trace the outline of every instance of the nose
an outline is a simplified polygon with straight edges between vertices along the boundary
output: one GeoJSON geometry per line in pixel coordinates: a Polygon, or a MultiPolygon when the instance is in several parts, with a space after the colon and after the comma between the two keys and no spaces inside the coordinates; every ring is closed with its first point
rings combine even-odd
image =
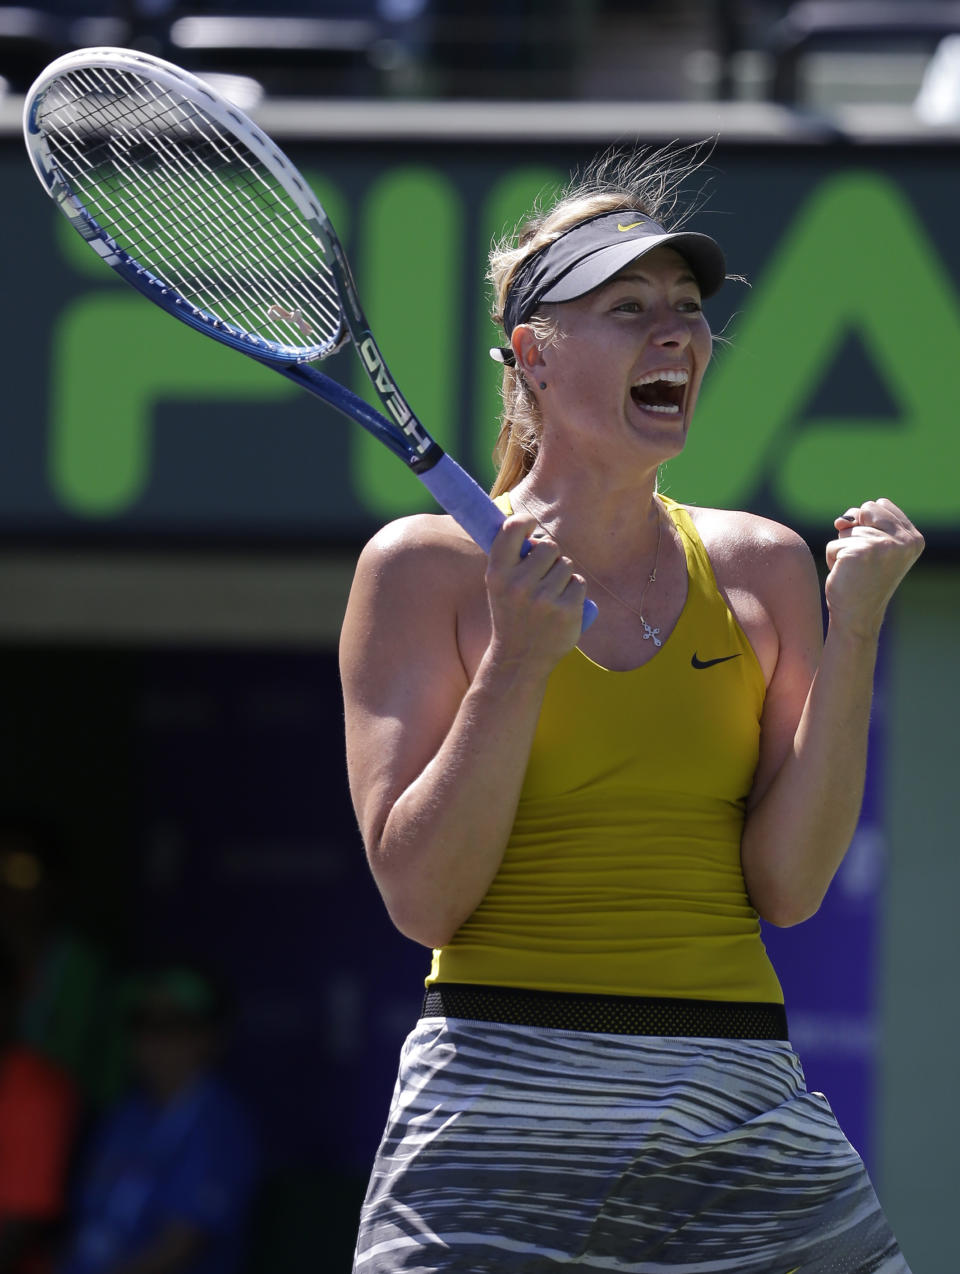
{"type": "Polygon", "coordinates": [[[657,315],[650,338],[657,347],[672,349],[685,349],[690,343],[692,336],[689,323],[685,321],[683,316],[678,314],[672,308],[666,308],[657,315]]]}

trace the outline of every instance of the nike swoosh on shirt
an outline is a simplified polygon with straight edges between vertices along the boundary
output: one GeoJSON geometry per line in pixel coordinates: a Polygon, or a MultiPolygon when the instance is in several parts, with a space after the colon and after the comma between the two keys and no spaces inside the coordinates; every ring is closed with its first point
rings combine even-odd
{"type": "Polygon", "coordinates": [[[726,656],[701,661],[695,651],[691,659],[691,666],[695,669],[704,669],[740,657],[741,652],[726,656]]]}

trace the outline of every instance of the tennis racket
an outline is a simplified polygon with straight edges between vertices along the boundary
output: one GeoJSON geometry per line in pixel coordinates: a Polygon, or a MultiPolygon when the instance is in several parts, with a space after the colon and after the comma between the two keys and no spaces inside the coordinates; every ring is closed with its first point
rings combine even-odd
{"type": "MultiPolygon", "coordinates": [[[[26,94],[23,131],[32,164],[45,189],[81,236],[126,282],[190,327],[276,370],[364,427],[413,471],[440,504],[488,552],[505,517],[487,494],[431,437],[396,386],[364,314],[344,250],[325,211],[301,174],[262,130],[202,80],[169,63],[132,49],[94,48],[71,52],[49,65],[26,94]],[[384,409],[384,414],[312,365],[352,342],[384,409]]],[[[583,628],[595,619],[596,606],[588,599],[584,605],[583,628]]]]}

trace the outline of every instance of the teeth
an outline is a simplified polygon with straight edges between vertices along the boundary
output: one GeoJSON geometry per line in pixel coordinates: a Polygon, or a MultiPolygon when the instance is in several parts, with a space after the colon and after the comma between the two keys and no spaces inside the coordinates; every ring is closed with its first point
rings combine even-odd
{"type": "Polygon", "coordinates": [[[688,371],[682,369],[667,369],[649,372],[634,383],[639,386],[660,381],[681,385],[687,384],[689,377],[688,371]]]}
{"type": "Polygon", "coordinates": [[[644,411],[662,414],[668,414],[672,415],[680,413],[680,408],[676,405],[667,405],[645,404],[641,406],[644,411]]]}

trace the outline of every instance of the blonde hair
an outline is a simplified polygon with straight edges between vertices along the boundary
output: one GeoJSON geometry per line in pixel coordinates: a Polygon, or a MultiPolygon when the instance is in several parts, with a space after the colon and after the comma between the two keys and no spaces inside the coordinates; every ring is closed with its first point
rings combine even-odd
{"type": "MultiPolygon", "coordinates": [[[[504,308],[512,281],[523,262],[578,223],[600,213],[627,210],[641,212],[673,231],[691,214],[691,206],[681,207],[681,186],[707,161],[713,144],[699,143],[687,146],[672,145],[655,150],[626,153],[614,150],[603,153],[569,183],[549,209],[534,208],[513,233],[494,243],[489,256],[488,277],[494,292],[492,320],[502,327],[504,308]]],[[[508,491],[530,471],[538,453],[542,423],[538,403],[522,370],[505,364],[503,371],[500,430],[492,456],[499,470],[490,493],[496,496],[508,491]]],[[[537,312],[528,321],[543,349],[556,342],[560,334],[554,318],[537,312]]]]}

